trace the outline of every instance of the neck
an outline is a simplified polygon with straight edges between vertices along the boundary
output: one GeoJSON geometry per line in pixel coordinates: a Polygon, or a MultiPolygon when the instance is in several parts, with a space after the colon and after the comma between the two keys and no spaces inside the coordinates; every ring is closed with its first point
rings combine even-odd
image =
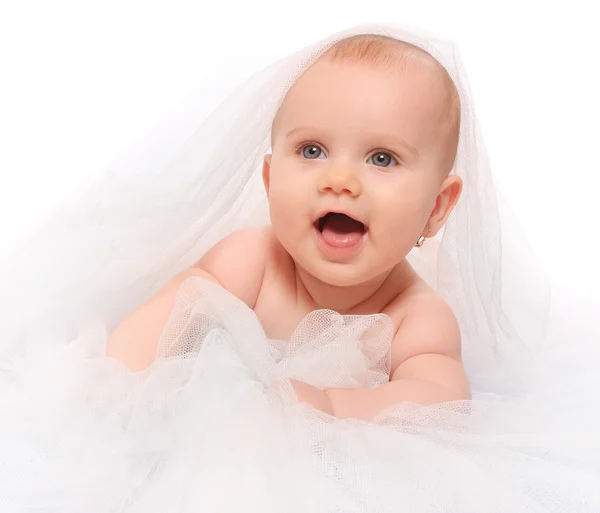
{"type": "Polygon", "coordinates": [[[357,314],[380,312],[403,290],[410,284],[411,275],[409,263],[403,260],[397,266],[369,281],[361,284],[343,287],[327,284],[303,270],[299,266],[295,266],[298,301],[308,301],[313,309],[328,309],[333,310],[343,315],[352,313],[357,314]]]}

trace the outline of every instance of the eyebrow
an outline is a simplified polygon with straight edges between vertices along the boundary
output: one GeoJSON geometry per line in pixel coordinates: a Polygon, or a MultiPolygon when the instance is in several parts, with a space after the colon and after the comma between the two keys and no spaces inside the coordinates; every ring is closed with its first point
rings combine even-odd
{"type": "Polygon", "coordinates": [[[402,148],[414,157],[420,157],[420,155],[416,148],[401,138],[393,135],[382,133],[371,133],[373,138],[380,139],[385,141],[386,139],[392,142],[393,145],[397,146],[402,148]]]}
{"type": "MultiPolygon", "coordinates": [[[[376,139],[380,139],[390,141],[395,146],[400,147],[406,151],[414,157],[420,157],[420,155],[416,148],[408,143],[404,140],[398,137],[383,133],[370,133],[369,135],[376,139]]],[[[286,139],[292,136],[298,132],[305,131],[318,131],[317,127],[307,126],[301,126],[293,129],[289,131],[284,135],[286,139]]]]}

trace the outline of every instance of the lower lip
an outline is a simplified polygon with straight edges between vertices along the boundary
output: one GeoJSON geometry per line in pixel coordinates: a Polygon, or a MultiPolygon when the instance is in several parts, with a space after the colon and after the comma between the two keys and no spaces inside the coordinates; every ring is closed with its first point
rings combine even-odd
{"type": "Polygon", "coordinates": [[[322,236],[321,232],[316,227],[314,228],[317,240],[317,243],[322,252],[328,255],[338,257],[351,257],[358,253],[362,248],[366,239],[367,232],[364,233],[356,243],[350,246],[341,247],[333,246],[327,243],[322,236]]]}

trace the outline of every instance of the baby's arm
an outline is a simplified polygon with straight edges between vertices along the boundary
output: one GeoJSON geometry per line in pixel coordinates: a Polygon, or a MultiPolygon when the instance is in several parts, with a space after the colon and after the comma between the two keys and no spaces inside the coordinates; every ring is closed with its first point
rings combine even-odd
{"type": "Polygon", "coordinates": [[[176,275],[168,282],[150,299],[134,310],[115,330],[107,340],[106,355],[120,360],[133,372],[141,371],[151,365],[155,360],[159,339],[173,308],[179,288],[186,279],[196,276],[209,280],[221,286],[246,303],[250,308],[254,308],[262,283],[265,268],[267,241],[268,233],[263,229],[248,229],[235,232],[219,242],[204,255],[198,262],[188,269],[176,275]]]}
{"type": "Polygon", "coordinates": [[[409,402],[425,405],[430,405],[450,401],[470,399],[470,387],[461,361],[460,334],[458,325],[451,309],[440,299],[417,306],[401,324],[393,342],[393,350],[401,354],[400,363],[393,371],[390,382],[374,389],[328,389],[321,391],[311,386],[294,382],[294,386],[300,402],[306,402],[321,410],[340,418],[356,418],[366,420],[371,420],[388,407],[400,402],[409,402]]]}

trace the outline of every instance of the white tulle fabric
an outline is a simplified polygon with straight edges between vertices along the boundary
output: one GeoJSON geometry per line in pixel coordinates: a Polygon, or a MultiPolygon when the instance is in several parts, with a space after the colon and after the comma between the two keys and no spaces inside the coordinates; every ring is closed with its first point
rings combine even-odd
{"type": "Polygon", "coordinates": [[[387,26],[362,26],[332,36],[260,72],[229,98],[179,150],[151,165],[128,160],[99,179],[91,190],[59,211],[3,263],[0,332],[0,511],[5,512],[305,512],[600,512],[599,339],[581,319],[556,309],[549,315],[549,290],[508,211],[499,206],[465,74],[454,45],[428,34],[387,26]],[[459,148],[454,171],[463,178],[464,194],[442,233],[408,256],[415,269],[454,307],[463,335],[464,360],[473,388],[473,400],[428,407],[401,403],[381,413],[372,423],[335,419],[296,402],[289,379],[294,378],[322,387],[376,387],[388,379],[392,324],[385,315],[345,316],[324,309],[310,313],[299,325],[289,341],[268,340],[254,312],[218,286],[194,277],[183,283],[157,349],[157,361],[143,372],[131,374],[124,365],[105,356],[106,337],[127,313],[149,297],[174,274],[188,267],[218,240],[236,228],[269,222],[259,171],[262,157],[269,149],[270,123],[290,84],[327,48],[337,40],[359,33],[388,34],[426,49],[447,68],[459,91],[462,106],[459,148]]]}

